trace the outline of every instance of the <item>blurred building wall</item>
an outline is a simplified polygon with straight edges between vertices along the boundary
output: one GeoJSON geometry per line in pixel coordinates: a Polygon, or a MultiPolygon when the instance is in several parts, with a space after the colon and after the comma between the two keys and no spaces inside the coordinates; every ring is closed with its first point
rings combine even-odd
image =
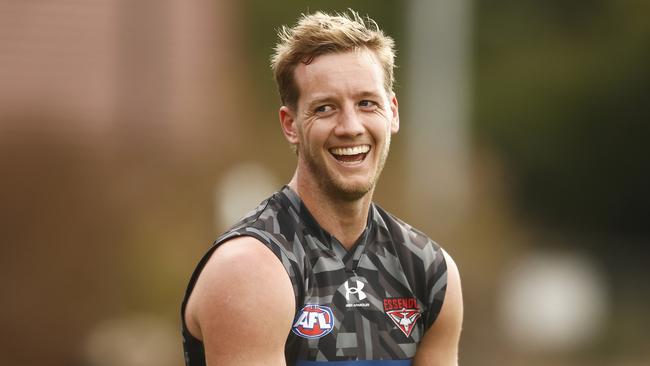
{"type": "MultiPolygon", "coordinates": [[[[8,116],[29,113],[59,114],[68,122],[55,127],[100,136],[107,130],[114,121],[118,82],[120,3],[114,0],[100,0],[92,3],[73,1],[32,1],[28,2],[0,1],[0,81],[0,108],[4,129],[9,124],[18,124],[8,116]]],[[[30,121],[39,129],[43,123],[49,122],[45,119],[30,121]]],[[[5,131],[0,137],[4,140],[10,137],[5,131]]]]}
{"type": "Polygon", "coordinates": [[[90,2],[66,0],[58,1],[0,1],[0,197],[1,209],[0,282],[5,290],[0,321],[3,325],[0,364],[33,365],[111,365],[93,355],[119,354],[112,364],[180,364],[182,356],[177,328],[176,304],[184,286],[186,267],[178,268],[178,258],[187,255],[190,262],[211,238],[211,204],[210,198],[215,172],[202,170],[205,159],[218,151],[227,156],[228,147],[236,142],[240,124],[234,122],[240,61],[236,9],[230,2],[141,1],[105,0],[90,2]],[[145,328],[141,352],[133,356],[109,335],[130,333],[104,324],[151,324],[152,316],[159,324],[145,328]],[[86,352],[87,339],[94,339],[91,352],[86,352]],[[131,322],[108,321],[127,317],[131,322]],[[193,214],[203,218],[192,222],[193,214]],[[170,276],[179,280],[169,284],[170,276]]]}

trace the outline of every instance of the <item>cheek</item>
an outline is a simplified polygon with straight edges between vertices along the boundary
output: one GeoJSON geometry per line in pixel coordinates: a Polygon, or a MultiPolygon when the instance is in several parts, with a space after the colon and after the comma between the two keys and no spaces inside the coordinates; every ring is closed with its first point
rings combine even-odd
{"type": "Polygon", "coordinates": [[[317,121],[319,122],[309,124],[309,125],[305,126],[304,137],[311,143],[323,144],[328,137],[328,133],[329,129],[324,121],[317,121]]]}
{"type": "Polygon", "coordinates": [[[324,143],[324,139],[320,137],[320,131],[312,125],[308,126],[305,126],[301,133],[300,143],[301,143],[303,149],[311,155],[318,151],[323,144],[324,143]]]}
{"type": "Polygon", "coordinates": [[[386,116],[382,115],[377,117],[369,127],[370,132],[376,140],[382,140],[387,139],[391,132],[391,126],[390,119],[386,118],[386,116]]]}

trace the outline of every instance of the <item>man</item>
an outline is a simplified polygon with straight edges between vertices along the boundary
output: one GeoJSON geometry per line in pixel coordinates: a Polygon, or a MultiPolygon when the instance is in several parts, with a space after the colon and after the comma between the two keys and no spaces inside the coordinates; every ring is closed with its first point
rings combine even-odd
{"type": "Polygon", "coordinates": [[[424,235],[372,203],[372,195],[389,150],[391,136],[399,130],[398,102],[392,90],[394,61],[393,41],[378,28],[375,22],[351,11],[347,14],[333,16],[321,13],[304,15],[296,26],[282,29],[272,64],[282,101],[279,116],[283,134],[296,151],[297,167],[291,181],[219,238],[200,262],[190,282],[182,308],[184,345],[187,365],[317,365],[334,361],[331,365],[456,365],[462,316],[462,301],[459,275],[455,264],[443,250],[424,235]]]}

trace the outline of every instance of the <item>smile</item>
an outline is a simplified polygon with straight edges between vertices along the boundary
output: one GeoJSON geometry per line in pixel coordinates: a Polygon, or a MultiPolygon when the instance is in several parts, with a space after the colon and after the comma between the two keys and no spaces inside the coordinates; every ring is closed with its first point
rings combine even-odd
{"type": "Polygon", "coordinates": [[[330,154],[332,154],[334,158],[341,162],[349,163],[360,162],[364,160],[367,154],[371,149],[370,145],[357,145],[359,146],[347,147],[341,147],[333,148],[329,149],[330,154]]]}

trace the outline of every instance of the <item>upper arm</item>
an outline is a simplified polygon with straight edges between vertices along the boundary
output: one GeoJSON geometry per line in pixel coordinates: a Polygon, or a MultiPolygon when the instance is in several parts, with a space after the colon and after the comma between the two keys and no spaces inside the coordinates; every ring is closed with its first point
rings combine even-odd
{"type": "Polygon", "coordinates": [[[417,350],[415,359],[414,366],[432,365],[439,366],[454,366],[458,365],[458,347],[462,325],[463,313],[463,307],[460,277],[458,269],[454,261],[447,253],[443,251],[447,267],[447,286],[444,301],[440,312],[436,320],[433,324],[426,332],[417,350]]]}
{"type": "Polygon", "coordinates": [[[295,310],[294,294],[290,279],[282,264],[272,252],[256,239],[251,237],[238,237],[223,244],[216,250],[202,271],[188,301],[185,317],[188,330],[197,338],[203,341],[207,363],[214,365],[226,364],[249,365],[284,365],[284,346],[291,327],[295,310]]]}

